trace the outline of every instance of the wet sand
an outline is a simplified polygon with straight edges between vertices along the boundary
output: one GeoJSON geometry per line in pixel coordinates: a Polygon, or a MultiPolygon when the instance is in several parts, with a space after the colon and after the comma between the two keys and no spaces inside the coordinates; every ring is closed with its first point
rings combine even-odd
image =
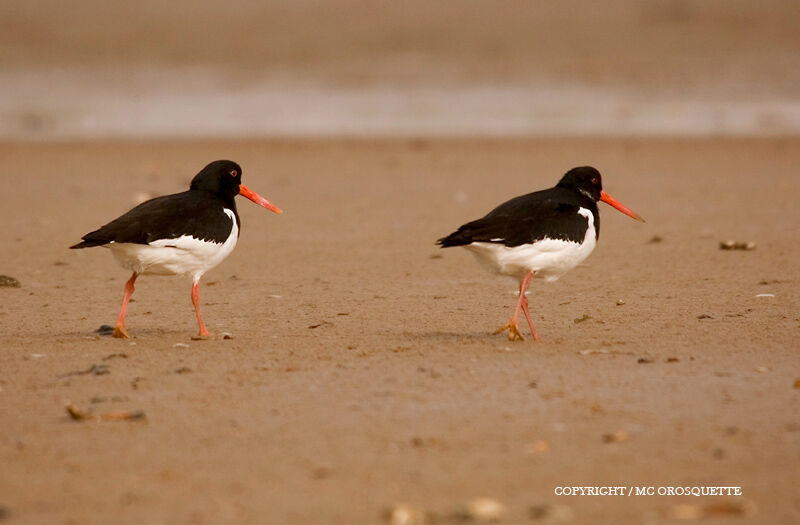
{"type": "Polygon", "coordinates": [[[8,523],[378,523],[385,508],[403,502],[443,520],[475,497],[491,497],[505,505],[507,523],[531,522],[532,506],[563,505],[574,523],[659,523],[683,504],[704,507],[727,501],[718,522],[797,523],[798,379],[800,209],[796,205],[800,141],[790,140],[636,141],[323,141],[0,144],[4,170],[0,214],[0,272],[19,279],[21,288],[0,288],[0,506],[8,523]],[[286,210],[278,217],[240,199],[243,230],[235,254],[204,278],[200,296],[210,330],[234,334],[231,340],[196,341],[189,282],[180,278],[142,277],[127,317],[132,341],[93,335],[100,324],[113,324],[127,275],[104,249],[69,251],[80,236],[131,207],[137,195],[181,192],[201,165],[218,158],[233,158],[244,167],[244,182],[286,210]],[[485,272],[464,249],[439,250],[433,241],[509,197],[553,185],[565,170],[577,164],[595,164],[604,174],[605,190],[648,219],[642,225],[603,205],[600,244],[588,261],[555,283],[534,282],[529,300],[543,342],[511,342],[490,332],[510,316],[516,284],[485,272]],[[740,498],[555,496],[554,488],[567,485],[742,486],[740,498]],[[65,411],[68,402],[92,414],[144,411],[143,421],[73,421],[65,411]],[[725,239],[758,243],[754,251],[721,251],[717,245],[725,239]]]}

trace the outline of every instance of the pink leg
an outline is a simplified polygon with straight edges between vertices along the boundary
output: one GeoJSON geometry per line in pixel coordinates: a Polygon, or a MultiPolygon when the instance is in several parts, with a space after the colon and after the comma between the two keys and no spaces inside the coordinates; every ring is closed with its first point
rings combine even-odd
{"type": "Polygon", "coordinates": [[[199,337],[203,338],[211,336],[207,329],[203,321],[200,309],[199,288],[199,278],[193,282],[191,296],[192,302],[195,310],[198,323],[199,327],[199,337]]]}
{"type": "Polygon", "coordinates": [[[535,341],[541,340],[534,326],[528,307],[528,299],[524,294],[524,290],[520,292],[524,299],[522,305],[522,309],[531,330],[532,336],[535,341]]]}
{"type": "Polygon", "coordinates": [[[131,297],[134,291],[134,283],[139,274],[133,272],[132,276],[126,283],[124,289],[124,294],[121,309],[115,326],[112,335],[117,338],[128,338],[130,337],[124,326],[127,308],[131,297]]]}
{"type": "Polygon", "coordinates": [[[518,324],[518,318],[521,309],[523,311],[532,330],[533,340],[539,340],[539,337],[533,326],[528,309],[528,302],[525,293],[530,281],[536,272],[532,271],[525,275],[520,284],[519,298],[513,315],[507,324],[497,329],[494,333],[496,334],[508,330],[508,338],[512,341],[516,339],[525,340],[519,331],[518,324]]]}

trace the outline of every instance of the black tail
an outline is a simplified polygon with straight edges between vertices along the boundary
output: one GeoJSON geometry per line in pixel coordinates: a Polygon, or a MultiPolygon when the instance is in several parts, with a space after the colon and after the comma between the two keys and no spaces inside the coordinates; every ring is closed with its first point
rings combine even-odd
{"type": "Polygon", "coordinates": [[[100,240],[94,240],[88,239],[90,240],[85,240],[68,248],[72,249],[76,249],[89,248],[103,245],[108,244],[108,241],[100,240]]]}
{"type": "Polygon", "coordinates": [[[108,234],[106,226],[86,234],[82,236],[82,242],[76,244],[70,247],[70,249],[76,249],[89,248],[109,244],[115,240],[113,236],[108,234]]]}
{"type": "Polygon", "coordinates": [[[105,245],[113,241],[113,237],[111,238],[107,235],[103,234],[103,229],[101,228],[82,236],[82,242],[69,247],[72,249],[77,249],[88,248],[105,245]]]}
{"type": "Polygon", "coordinates": [[[436,241],[436,244],[444,248],[450,247],[467,245],[471,243],[472,241],[471,237],[465,236],[461,229],[445,237],[441,238],[436,241]]]}

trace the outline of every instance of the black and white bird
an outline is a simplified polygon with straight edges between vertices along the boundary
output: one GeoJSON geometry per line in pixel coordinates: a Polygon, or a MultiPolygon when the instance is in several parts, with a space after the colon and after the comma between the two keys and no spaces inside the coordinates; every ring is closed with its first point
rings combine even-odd
{"type": "Polygon", "coordinates": [[[540,340],[529,313],[526,289],[534,276],[553,282],[586,259],[595,248],[599,235],[599,218],[597,202],[601,200],[634,219],[645,222],[640,216],[617,201],[602,190],[601,175],[597,169],[588,166],[573,168],[564,175],[555,187],[516,197],[498,206],[482,218],[463,225],[455,232],[436,241],[442,247],[463,246],[496,273],[520,279],[519,296],[514,313],[508,323],[496,330],[495,334],[508,330],[508,340],[524,339],[517,326],[520,309],[524,313],[534,340],[540,340]]]}
{"type": "Polygon", "coordinates": [[[133,273],[125,285],[122,305],[113,333],[114,337],[126,338],[130,336],[124,326],[127,307],[133,291],[136,278],[142,274],[165,275],[187,275],[193,280],[191,296],[199,327],[199,338],[210,336],[201,316],[199,296],[199,282],[203,274],[223,261],[234,249],[237,243],[241,224],[236,208],[235,197],[241,195],[275,213],[283,213],[279,208],[241,183],[242,171],[237,163],[221,159],[209,164],[194,177],[188,191],[159,197],[146,201],[98,229],[83,236],[83,241],[70,247],[74,249],[102,246],[108,247],[118,262],[133,273]]]}

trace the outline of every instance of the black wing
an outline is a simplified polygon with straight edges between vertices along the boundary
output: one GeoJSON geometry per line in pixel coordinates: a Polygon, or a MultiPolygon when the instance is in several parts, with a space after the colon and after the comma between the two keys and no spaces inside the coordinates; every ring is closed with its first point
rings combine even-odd
{"type": "Polygon", "coordinates": [[[476,242],[490,242],[512,247],[533,243],[544,238],[583,242],[588,226],[588,219],[578,213],[579,207],[584,207],[594,214],[596,228],[599,232],[596,204],[589,198],[576,198],[576,193],[560,188],[553,188],[514,198],[500,205],[482,218],[463,225],[455,232],[437,241],[442,247],[461,246],[476,242]]]}
{"type": "MultiPolygon", "coordinates": [[[[191,235],[199,239],[220,243],[224,242],[230,234],[232,226],[231,219],[223,212],[223,207],[231,207],[216,199],[208,199],[209,195],[191,191],[154,198],[135,207],[121,216],[98,229],[83,236],[83,241],[69,248],[84,248],[104,245],[113,242],[124,243],[147,244],[155,240],[179,238],[183,235],[191,235]]],[[[233,210],[238,223],[238,215],[234,206],[233,210]]]]}

